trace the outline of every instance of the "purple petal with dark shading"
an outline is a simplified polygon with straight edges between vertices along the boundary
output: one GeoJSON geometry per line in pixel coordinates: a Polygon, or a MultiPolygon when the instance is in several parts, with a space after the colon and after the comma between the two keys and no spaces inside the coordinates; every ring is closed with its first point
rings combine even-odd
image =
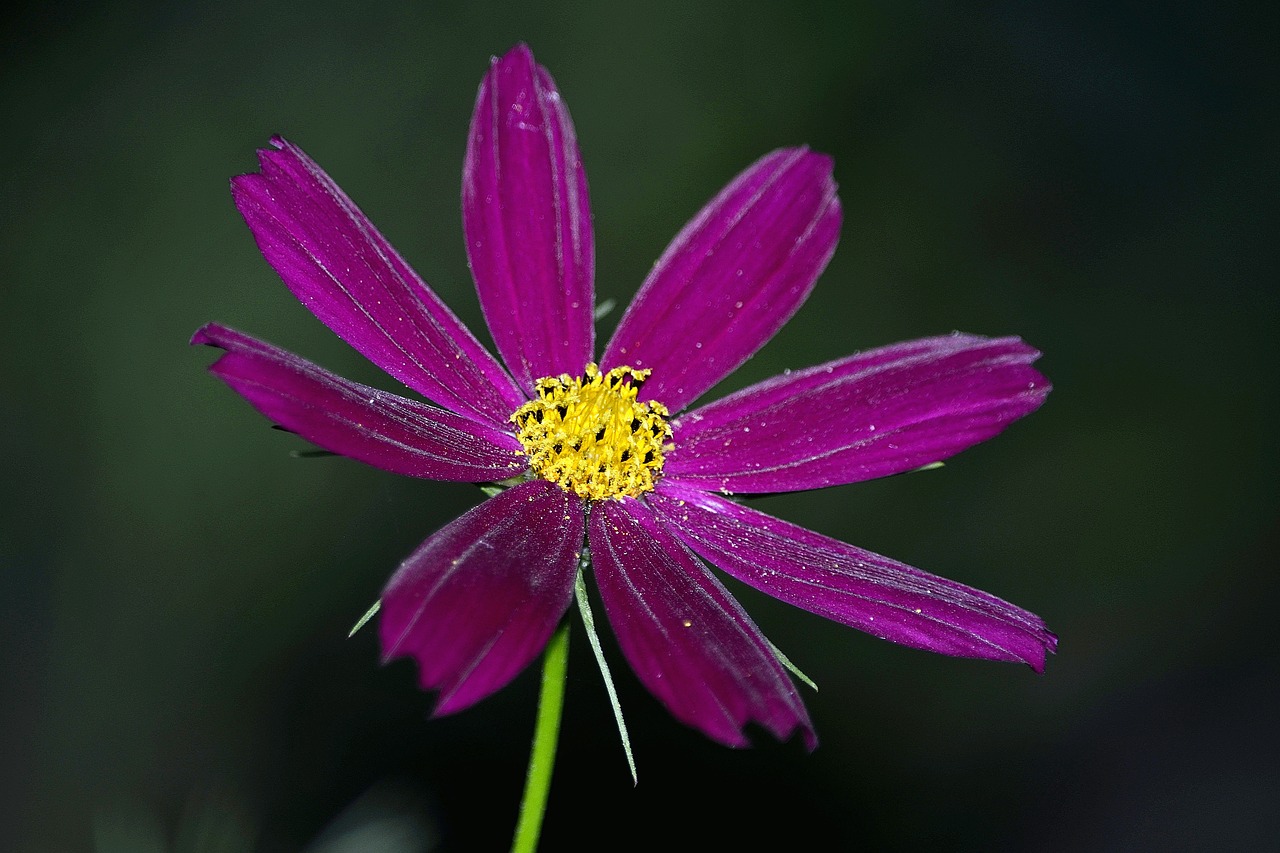
{"type": "Polygon", "coordinates": [[[906,471],[947,458],[1002,431],[1007,425],[1040,407],[1052,386],[1031,364],[1041,354],[1016,337],[994,339],[958,334],[900,343],[770,379],[684,415],[673,423],[674,450],[667,457],[663,473],[672,480],[728,493],[761,493],[810,489],[861,481],[906,471]]]}
{"type": "Polygon", "coordinates": [[[1036,672],[1043,672],[1046,654],[1056,650],[1057,639],[1038,616],[979,590],[931,574],[788,523],[720,497],[664,481],[646,500],[692,550],[731,576],[781,600],[887,640],[948,655],[1028,663],[1036,672]]]}
{"type": "Polygon", "coordinates": [[[741,173],[678,234],[657,263],[621,320],[602,358],[602,369],[624,365],[653,369],[644,393],[676,413],[736,368],[768,341],[802,304],[835,250],[842,216],[830,158],[799,148],[774,150],[741,173]]]}
{"type": "Polygon", "coordinates": [[[484,314],[499,351],[519,383],[532,394],[536,378],[563,374],[580,375],[593,352],[593,239],[587,185],[569,112],[546,69],[536,64],[528,47],[520,44],[494,63],[479,88],[463,169],[463,216],[467,250],[484,314]]]}
{"type": "Polygon", "coordinates": [[[782,741],[799,729],[809,749],[816,747],[816,736],[796,689],[757,627],[733,597],[642,503],[629,498],[593,503],[588,523],[592,562],[605,609],[623,652],[643,684],[680,720],[726,746],[748,746],[745,724],[755,721],[782,741]]]}
{"type": "Polygon", "coordinates": [[[475,414],[498,426],[526,399],[498,363],[407,264],[340,188],[298,147],[278,137],[271,140],[278,150],[259,150],[261,172],[238,176],[232,180],[233,197],[265,257],[301,302],[340,337],[396,379],[431,400],[455,412],[475,414]]]}
{"type": "Polygon", "coordinates": [[[536,479],[519,484],[483,502],[433,535],[399,567],[382,593],[379,629],[384,662],[407,656],[417,661],[421,687],[439,692],[435,714],[447,714],[462,710],[505,686],[540,653],[570,603],[583,538],[584,510],[581,501],[547,480],[536,479]]]}
{"type": "Polygon", "coordinates": [[[446,481],[489,482],[513,477],[527,468],[527,461],[515,436],[472,419],[341,378],[296,355],[236,331],[210,323],[196,332],[191,343],[211,345],[227,351],[209,369],[272,421],[320,447],[398,474],[446,481]]]}

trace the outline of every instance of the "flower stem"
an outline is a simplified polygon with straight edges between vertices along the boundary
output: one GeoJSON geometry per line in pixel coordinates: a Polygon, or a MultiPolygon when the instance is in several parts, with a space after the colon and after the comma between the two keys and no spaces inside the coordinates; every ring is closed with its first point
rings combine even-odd
{"type": "Polygon", "coordinates": [[[566,618],[551,638],[544,653],[543,675],[538,710],[527,775],[526,785],[512,847],[512,853],[535,853],[547,804],[563,708],[567,665],[569,623],[566,618]]]}

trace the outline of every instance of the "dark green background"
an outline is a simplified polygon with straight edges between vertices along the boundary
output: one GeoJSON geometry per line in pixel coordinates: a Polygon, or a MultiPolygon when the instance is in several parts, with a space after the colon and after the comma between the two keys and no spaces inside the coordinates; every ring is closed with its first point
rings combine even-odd
{"type": "Polygon", "coordinates": [[[794,2],[709,3],[153,3],[58,5],[4,12],[0,305],[0,664],[0,849],[23,851],[503,850],[514,822],[534,710],[535,670],[465,714],[430,722],[409,663],[380,668],[373,631],[345,638],[400,558],[481,497],[474,488],[398,478],[342,459],[295,460],[298,439],[276,432],[204,369],[215,354],[185,346],[195,327],[215,319],[289,347],[349,377],[393,387],[298,305],[263,261],[229,199],[227,177],[254,168],[253,150],[278,131],[298,142],[331,173],[455,310],[483,335],[460,238],[459,173],[470,109],[489,57],[524,39],[556,77],[576,120],[595,212],[598,294],[624,305],[674,232],[734,173],[772,147],[805,143],[834,155],[846,215],[841,246],[813,296],[787,328],[725,388],[895,340],[952,331],[1021,335],[1045,352],[1041,365],[1056,387],[1042,411],[935,472],[762,501],[767,511],[993,592],[1043,615],[1062,641],[1043,678],[1017,666],[942,658],[891,646],[751,593],[741,597],[767,633],[822,689],[805,695],[822,743],[810,756],[796,742],[729,751],[674,723],[640,687],[611,647],[641,776],[633,789],[583,634],[575,633],[562,746],[543,849],[613,849],[620,839],[650,849],[1115,850],[1261,846],[1276,839],[1278,669],[1275,657],[1277,517],[1275,228],[1275,70],[1264,25],[1215,4],[794,2]],[[387,842],[325,846],[356,824],[387,842]]]}

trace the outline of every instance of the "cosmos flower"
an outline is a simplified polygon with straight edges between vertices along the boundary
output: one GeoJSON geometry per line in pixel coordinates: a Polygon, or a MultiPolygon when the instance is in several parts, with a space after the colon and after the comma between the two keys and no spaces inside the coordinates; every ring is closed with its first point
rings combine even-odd
{"type": "Polygon", "coordinates": [[[462,203],[466,246],[483,314],[501,362],[474,337],[325,172],[295,145],[279,137],[259,153],[260,171],[232,179],[233,197],[264,256],[294,294],[337,335],[429,403],[352,382],[282,349],[215,323],[198,330],[192,341],[226,350],[209,369],[273,422],[322,448],[400,474],[437,480],[508,486],[428,538],[395,572],[382,594],[379,633],[384,659],[415,659],[422,688],[437,692],[436,714],[458,712],[505,686],[539,654],[570,605],[584,545],[589,547],[591,575],[621,650],[641,682],[680,720],[727,746],[746,745],[745,725],[755,722],[781,740],[799,733],[810,749],[817,743],[808,714],[778,654],[708,566],[786,602],[893,642],[945,654],[1026,663],[1039,672],[1057,640],[1039,617],[988,594],[838,541],[753,509],[736,496],[814,489],[892,475],[937,462],[992,436],[1041,405],[1051,385],[1030,365],[1040,354],[1019,339],[952,334],[891,345],[775,377],[706,405],[690,406],[766,343],[803,303],[834,251],[842,218],[830,158],[803,148],[778,149],[744,169],[683,228],[653,268],[597,359],[594,336],[594,245],[586,179],[569,113],[550,75],[522,44],[493,62],[479,89],[464,161],[462,203]]]}

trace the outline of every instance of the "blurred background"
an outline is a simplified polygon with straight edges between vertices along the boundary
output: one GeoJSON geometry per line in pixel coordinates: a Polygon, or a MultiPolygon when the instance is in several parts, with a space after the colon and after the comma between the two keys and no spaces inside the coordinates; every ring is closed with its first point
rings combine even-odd
{"type": "Polygon", "coordinates": [[[297,459],[302,441],[276,431],[205,370],[216,353],[186,346],[196,327],[213,319],[261,336],[362,382],[395,387],[298,305],[262,259],[228,197],[228,176],[255,168],[254,150],[282,132],[319,161],[465,321],[487,340],[464,259],[459,210],[460,164],[476,88],[490,58],[523,39],[555,76],[575,118],[595,210],[598,296],[625,305],[672,235],[737,171],[771,148],[805,143],[834,155],[846,215],[841,246],[811,299],[781,334],[712,396],[779,372],[895,341],[951,331],[1021,335],[1046,353],[1040,365],[1056,387],[1042,411],[933,472],[759,501],[766,511],[994,593],[1043,615],[1062,641],[1046,672],[903,650],[744,590],[742,600],[772,640],[821,687],[804,694],[822,743],[814,753],[761,736],[752,750],[725,750],[675,722],[639,686],[607,638],[640,772],[634,788],[583,632],[573,637],[566,717],[542,848],[884,849],[1021,850],[1260,849],[1275,843],[1280,673],[1271,645],[1277,602],[1277,371],[1274,233],[1277,76],[1266,27],[1228,5],[1147,3],[683,2],[565,3],[94,3],[12,6],[3,16],[0,326],[0,850],[290,852],[504,850],[513,829],[535,710],[537,667],[471,711],[434,721],[408,661],[379,667],[374,630],[346,636],[394,568],[422,539],[482,498],[475,488],[399,478],[341,458],[297,459]]]}

